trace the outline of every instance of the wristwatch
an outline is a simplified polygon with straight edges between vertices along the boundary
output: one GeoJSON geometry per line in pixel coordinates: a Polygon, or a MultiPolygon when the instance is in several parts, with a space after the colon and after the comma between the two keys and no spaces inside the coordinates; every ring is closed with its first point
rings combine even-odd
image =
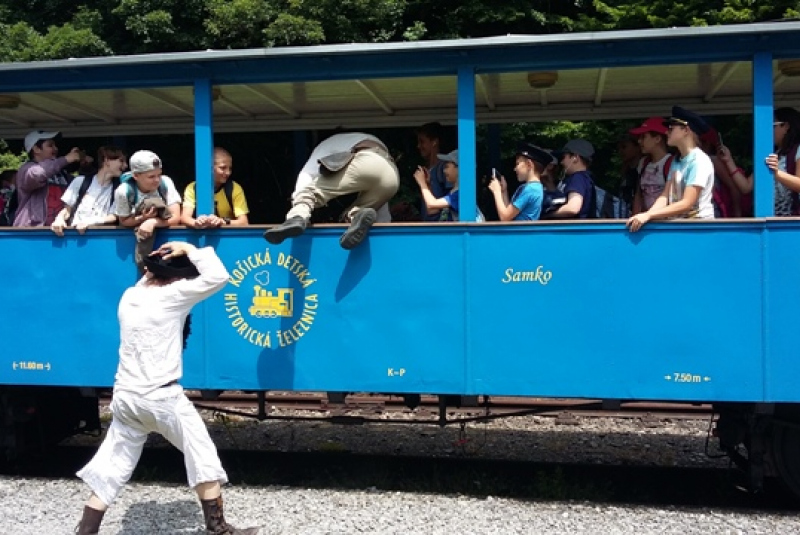
{"type": "Polygon", "coordinates": [[[230,225],[231,223],[231,219],[229,218],[223,218],[224,224],[226,225],[230,225]]]}

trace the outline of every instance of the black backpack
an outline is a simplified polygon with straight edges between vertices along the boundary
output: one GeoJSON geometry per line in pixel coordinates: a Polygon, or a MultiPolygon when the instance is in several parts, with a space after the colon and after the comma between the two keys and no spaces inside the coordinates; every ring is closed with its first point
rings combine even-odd
{"type": "MultiPolygon", "coordinates": [[[[87,191],[94,180],[95,175],[90,176],[83,176],[83,180],[79,188],[75,204],[70,211],[70,214],[66,222],[66,226],[71,226],[77,211],[87,191]]],[[[114,202],[114,193],[121,182],[119,176],[112,179],[113,186],[109,206],[111,206],[114,202]]]]}
{"type": "MultiPolygon", "coordinates": [[[[223,186],[223,191],[232,213],[235,219],[235,210],[233,200],[233,188],[234,184],[233,180],[228,179],[223,186]]],[[[196,198],[196,182],[193,182],[190,187],[195,190],[195,200],[196,198]]],[[[214,211],[215,215],[219,216],[216,203],[215,201],[214,206],[214,211]]],[[[196,206],[193,212],[192,217],[196,217],[196,206]]]]}

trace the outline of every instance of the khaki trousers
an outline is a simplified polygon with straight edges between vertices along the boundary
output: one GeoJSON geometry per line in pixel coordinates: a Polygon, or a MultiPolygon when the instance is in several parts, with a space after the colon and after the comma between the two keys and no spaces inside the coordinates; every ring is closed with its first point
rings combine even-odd
{"type": "Polygon", "coordinates": [[[360,193],[346,213],[349,220],[362,208],[372,208],[376,210],[394,196],[399,187],[399,174],[397,168],[383,150],[375,148],[359,151],[345,168],[334,174],[326,177],[320,176],[310,185],[296,193],[292,209],[287,214],[286,218],[299,217],[307,220],[311,218],[311,214],[314,209],[325,205],[334,198],[354,193],[360,193]]]}

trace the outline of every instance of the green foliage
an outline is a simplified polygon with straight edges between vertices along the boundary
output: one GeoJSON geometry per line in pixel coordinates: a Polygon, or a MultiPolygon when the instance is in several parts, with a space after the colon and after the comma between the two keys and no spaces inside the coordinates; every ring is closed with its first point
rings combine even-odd
{"type": "Polygon", "coordinates": [[[208,5],[209,14],[205,22],[206,36],[208,48],[244,48],[252,46],[266,46],[269,36],[265,42],[265,32],[268,25],[276,18],[277,14],[272,3],[264,0],[209,0],[208,5]]]}
{"type": "Polygon", "coordinates": [[[751,0],[683,0],[679,1],[665,0],[638,1],[624,0],[605,1],[593,0],[589,9],[582,10],[575,20],[559,19],[570,31],[587,31],[684,26],[703,26],[723,24],[737,24],[797,17],[797,1],[779,0],[770,3],[751,0]]]}
{"type": "Polygon", "coordinates": [[[15,170],[22,166],[27,160],[27,155],[23,153],[18,154],[14,154],[9,151],[7,143],[4,140],[0,139],[0,172],[11,169],[11,170],[15,170]]]}
{"type": "Polygon", "coordinates": [[[287,13],[281,13],[263,32],[267,46],[309,45],[320,44],[325,41],[325,32],[322,24],[318,21],[308,19],[300,15],[295,15],[287,13]]]}
{"type": "Polygon", "coordinates": [[[508,0],[501,2],[482,0],[306,0],[0,0],[0,61],[27,61],[110,54],[126,54],[193,50],[358,42],[374,42],[490,36],[508,34],[529,34],[677,26],[743,23],[799,17],[800,11],[797,0],[776,0],[770,3],[751,0],[578,0],[555,2],[551,0],[508,0]]]}
{"type": "Polygon", "coordinates": [[[120,0],[118,5],[109,14],[120,18],[129,34],[120,46],[128,53],[187,51],[203,48],[205,37],[203,30],[208,11],[207,0],[120,0]]]}

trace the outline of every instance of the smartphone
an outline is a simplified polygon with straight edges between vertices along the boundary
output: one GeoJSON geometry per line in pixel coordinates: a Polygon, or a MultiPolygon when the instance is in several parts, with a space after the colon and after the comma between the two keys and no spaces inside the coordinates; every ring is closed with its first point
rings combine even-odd
{"type": "Polygon", "coordinates": [[[717,134],[718,138],[718,147],[720,147],[724,146],[724,145],[721,133],[718,132],[717,134]]]}
{"type": "Polygon", "coordinates": [[[497,179],[499,182],[499,178],[497,174],[496,168],[492,168],[491,173],[491,175],[493,179],[497,179]]]}

